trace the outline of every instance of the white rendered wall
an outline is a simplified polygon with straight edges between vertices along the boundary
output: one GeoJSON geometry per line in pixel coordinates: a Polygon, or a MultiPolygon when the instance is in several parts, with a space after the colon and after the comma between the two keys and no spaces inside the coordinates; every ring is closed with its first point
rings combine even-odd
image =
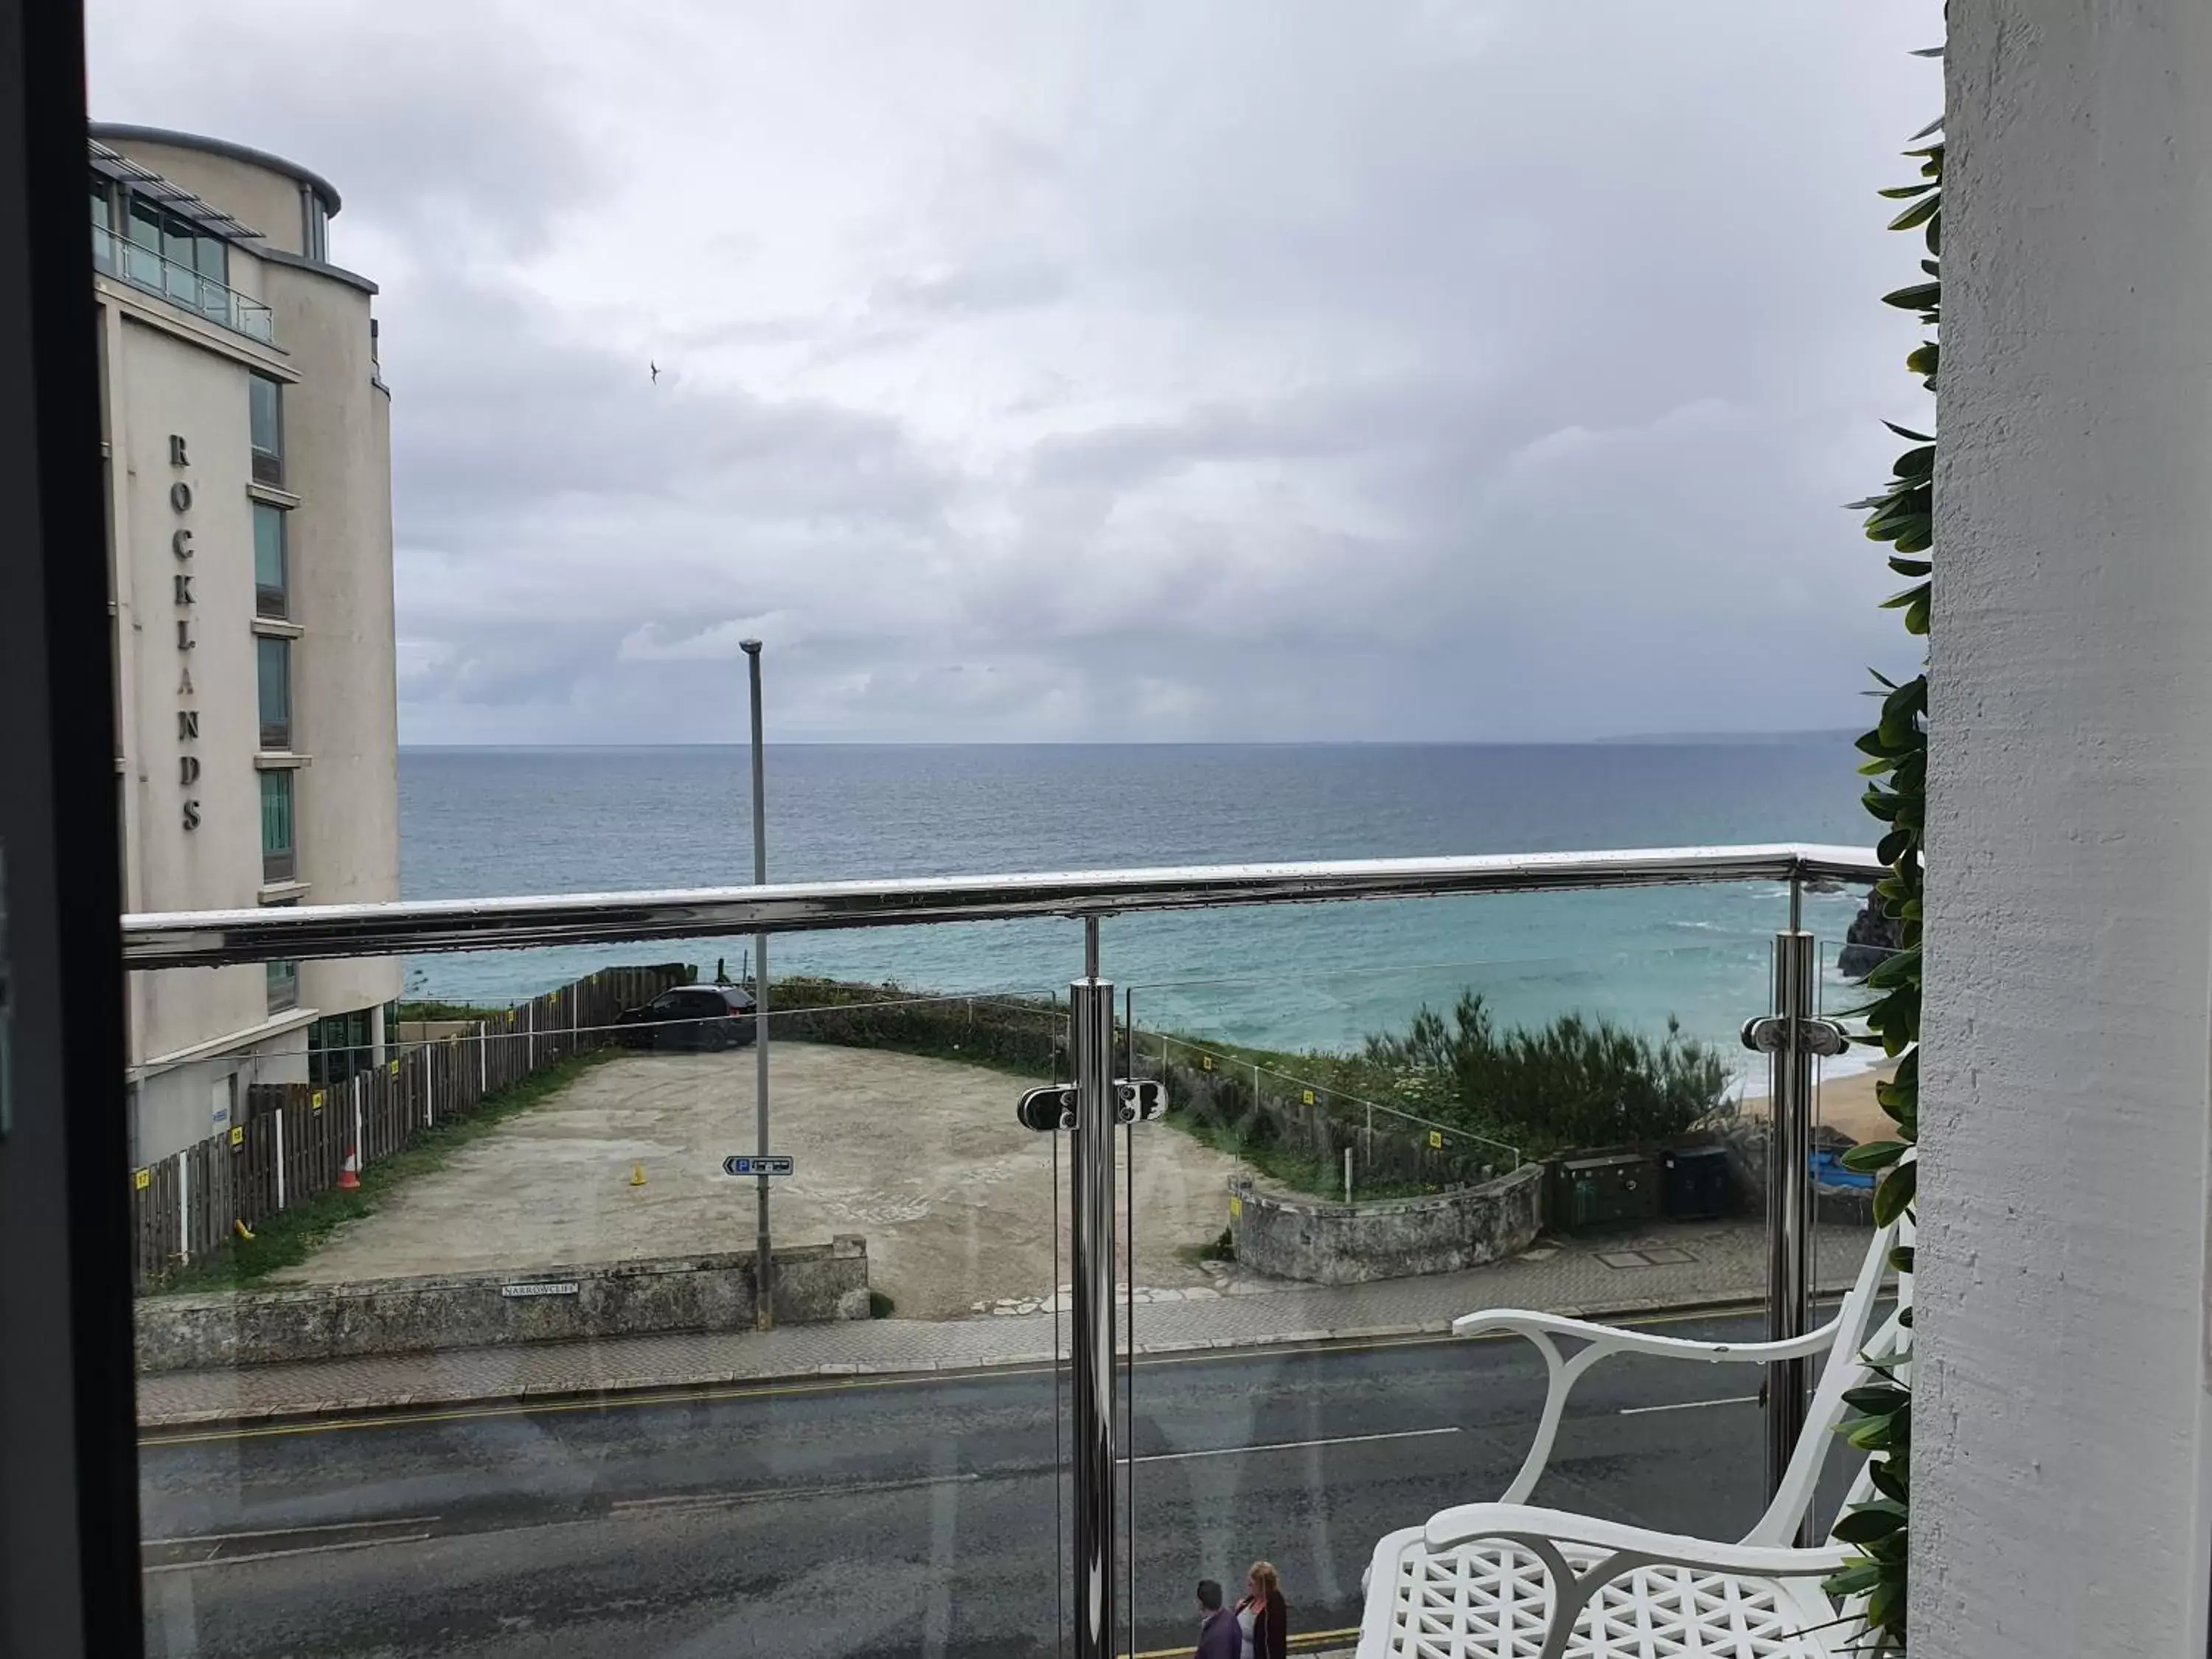
{"type": "Polygon", "coordinates": [[[1911,1639],[1915,1659],[2051,1659],[2205,1653],[2204,1391],[2208,1104],[2212,1103],[2212,6],[2197,0],[1952,0],[1931,785],[1929,933],[1920,1216],[1911,1639]]]}

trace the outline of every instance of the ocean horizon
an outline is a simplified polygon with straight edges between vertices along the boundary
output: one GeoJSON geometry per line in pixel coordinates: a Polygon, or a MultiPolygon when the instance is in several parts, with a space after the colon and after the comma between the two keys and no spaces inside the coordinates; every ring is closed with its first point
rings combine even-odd
{"type": "MultiPolygon", "coordinates": [[[[1617,738],[1566,744],[771,744],[766,751],[769,878],[790,880],[1796,841],[1871,843],[1848,732],[1617,738]]],[[[1765,1004],[1771,933],[1786,924],[1786,887],[1769,884],[1231,909],[1110,919],[1103,925],[1103,972],[1132,994],[1139,1025],[1284,1050],[1342,1050],[1474,990],[1510,1023],[1537,1024],[1572,1010],[1659,1036],[1673,1019],[1746,1073],[1734,1033],[1765,1004]]],[[[400,757],[403,895],[427,898],[734,884],[751,878],[750,758],[743,744],[658,746],[404,746],[400,757]]],[[[945,994],[1060,994],[1082,963],[1079,924],[1048,920],[779,937],[770,947],[773,975],[814,974],[945,994]]],[[[528,996],[608,963],[683,960],[738,974],[751,943],[744,938],[434,956],[410,960],[408,995],[496,1003],[528,996]]],[[[1860,896],[1810,894],[1806,915],[1831,962],[1860,896]]]]}

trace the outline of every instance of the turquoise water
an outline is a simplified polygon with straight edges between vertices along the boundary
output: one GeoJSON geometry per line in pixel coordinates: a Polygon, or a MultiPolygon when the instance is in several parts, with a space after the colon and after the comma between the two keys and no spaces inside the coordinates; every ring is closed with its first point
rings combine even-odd
{"type": "MultiPolygon", "coordinates": [[[[772,746],[768,753],[769,872],[779,881],[1275,860],[1403,856],[1797,840],[1865,844],[1870,839],[1848,738],[1839,736],[1764,743],[1412,746],[772,746]]],[[[1103,926],[1104,972],[1133,991],[1139,1023],[1285,1049],[1344,1048],[1474,988],[1511,1020],[1539,1020],[1578,1008],[1656,1032],[1670,1015],[1734,1055],[1740,1022],[1765,1005],[1770,933],[1786,923],[1785,889],[1758,885],[1292,907],[1112,919],[1103,926]]],[[[747,756],[736,747],[407,750],[401,757],[404,893],[428,897],[741,884],[750,872],[747,756]]],[[[1080,971],[1080,927],[1069,921],[852,932],[775,941],[773,968],[953,993],[1055,993],[1080,971]]],[[[501,1001],[538,991],[607,962],[686,959],[737,973],[747,939],[427,957],[410,963],[410,994],[501,1001]]],[[[1838,942],[1858,899],[1838,894],[1808,900],[1807,926],[1838,942]]]]}

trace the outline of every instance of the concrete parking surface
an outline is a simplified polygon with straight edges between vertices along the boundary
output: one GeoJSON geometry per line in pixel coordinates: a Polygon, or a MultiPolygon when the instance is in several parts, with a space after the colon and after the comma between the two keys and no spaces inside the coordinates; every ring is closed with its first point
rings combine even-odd
{"type": "MultiPolygon", "coordinates": [[[[755,1183],[720,1174],[725,1154],[754,1151],[755,1056],[742,1049],[719,1054],[626,1054],[588,1071],[568,1090],[454,1154],[445,1169],[411,1181],[278,1283],[324,1283],[463,1271],[518,1269],[751,1248],[755,1227],[755,1183]]],[[[796,1174],[775,1183],[774,1237],[790,1244],[823,1243],[836,1233],[863,1234],[870,1249],[872,1284],[893,1297],[901,1316],[939,1319],[1042,1298],[1066,1279],[1067,1213],[1059,1215],[1060,1272],[1054,1261],[1052,1138],[1019,1128],[1012,1115],[1022,1079],[963,1064],[878,1051],[791,1042],[772,1048],[773,1150],[796,1158],[796,1174]]],[[[1203,1289],[1208,1280],[1187,1255],[1226,1226],[1226,1181],[1237,1163],[1161,1124],[1134,1131],[1136,1284],[1203,1289]]]]}

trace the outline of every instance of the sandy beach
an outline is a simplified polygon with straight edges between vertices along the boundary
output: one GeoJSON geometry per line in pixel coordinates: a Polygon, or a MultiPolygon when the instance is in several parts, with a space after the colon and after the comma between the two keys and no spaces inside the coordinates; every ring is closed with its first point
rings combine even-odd
{"type": "MultiPolygon", "coordinates": [[[[1838,1130],[1860,1142],[1894,1139],[1896,1126],[1879,1106],[1874,1093],[1878,1084],[1893,1076],[1895,1064],[1887,1062],[1874,1069],[1822,1080],[1818,1087],[1816,1123],[1838,1130]]],[[[1746,1115],[1765,1118],[1768,1109],[1765,1095],[1747,1096],[1741,1106],[1746,1115]]]]}

